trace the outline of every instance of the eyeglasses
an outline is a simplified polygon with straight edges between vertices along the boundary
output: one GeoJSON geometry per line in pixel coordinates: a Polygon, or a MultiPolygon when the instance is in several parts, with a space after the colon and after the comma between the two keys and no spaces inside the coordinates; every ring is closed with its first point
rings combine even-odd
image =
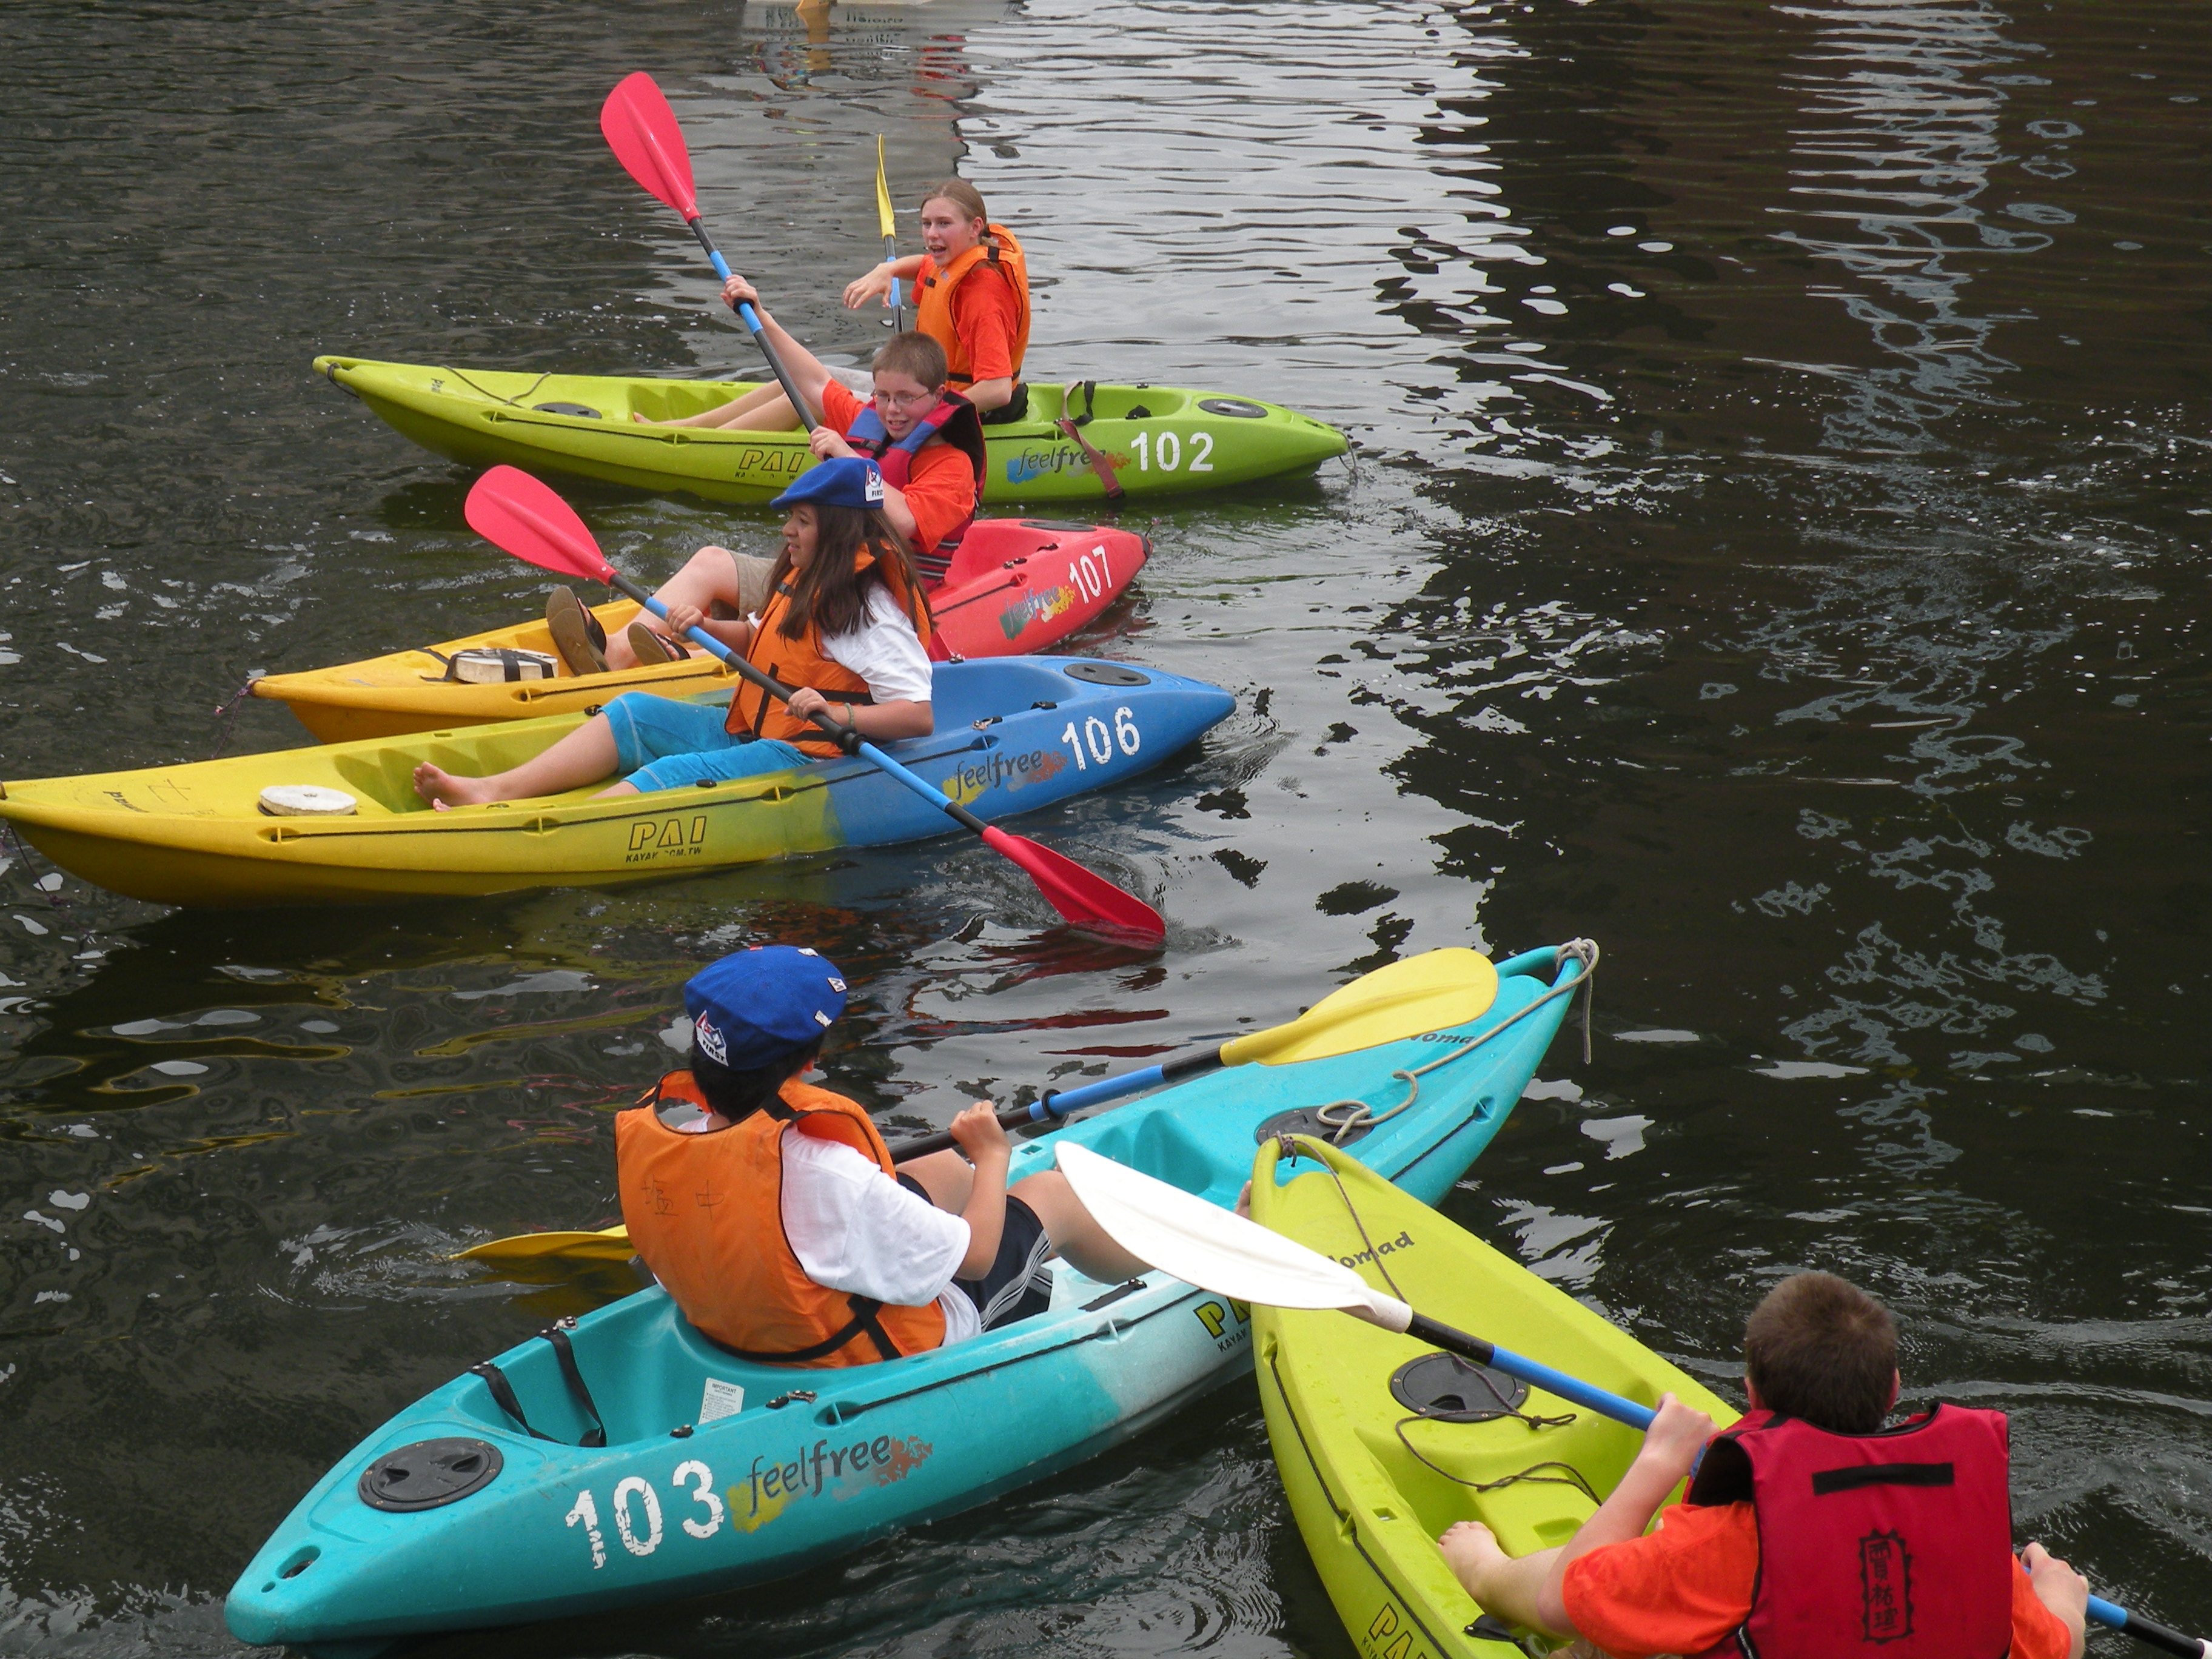
{"type": "Polygon", "coordinates": [[[934,402],[939,395],[935,391],[931,391],[913,394],[901,394],[879,391],[873,392],[872,399],[877,404],[898,409],[908,409],[934,402]]]}

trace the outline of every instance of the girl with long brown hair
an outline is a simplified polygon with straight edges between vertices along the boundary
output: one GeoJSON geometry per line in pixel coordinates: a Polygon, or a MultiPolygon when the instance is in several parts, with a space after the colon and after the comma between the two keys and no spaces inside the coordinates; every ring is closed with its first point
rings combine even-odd
{"type": "Polygon", "coordinates": [[[932,627],[927,605],[900,537],[883,514],[884,483],[872,462],[833,459],[807,471],[772,504],[790,508],[768,599],[757,617],[736,622],[710,622],[694,605],[669,604],[668,626],[679,632],[700,626],[773,678],[797,689],[787,706],[742,681],[726,712],[639,692],[627,693],[535,757],[507,772],[483,778],[462,777],[426,763],[413,775],[416,792],[439,809],[562,793],[611,775],[622,780],[599,793],[615,795],[724,781],[798,766],[841,750],[810,717],[825,710],[842,732],[877,743],[931,733],[931,667],[921,641],[932,627]]]}

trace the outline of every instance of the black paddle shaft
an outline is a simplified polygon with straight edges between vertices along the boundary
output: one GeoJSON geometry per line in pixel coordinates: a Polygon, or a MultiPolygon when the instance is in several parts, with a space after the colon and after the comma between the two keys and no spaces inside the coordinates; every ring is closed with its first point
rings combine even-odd
{"type": "MultiPolygon", "coordinates": [[[[787,705],[793,690],[753,665],[740,654],[719,645],[718,653],[744,679],[787,705]]],[[[857,731],[840,725],[824,709],[807,717],[848,755],[857,754],[863,741],[857,731]]],[[[941,808],[955,823],[981,837],[991,826],[948,797],[942,799],[941,808]]],[[[617,571],[607,577],[609,586],[650,609],[650,594],[617,571]]]]}
{"type": "MultiPolygon", "coordinates": [[[[787,705],[794,691],[754,665],[742,655],[717,642],[719,654],[741,678],[787,705]]],[[[856,753],[862,740],[856,731],[840,725],[824,708],[807,717],[848,755],[856,753]]],[[[620,574],[611,569],[606,580],[611,586],[651,611],[651,594],[620,574]]],[[[664,617],[665,612],[653,612],[664,617]]]]}
{"type": "Polygon", "coordinates": [[[2124,1622],[2118,1626],[2120,1632],[2148,1645],[2180,1656],[2184,1659],[2203,1659],[2207,1645],[2197,1638],[2129,1611],[2124,1622]]]}

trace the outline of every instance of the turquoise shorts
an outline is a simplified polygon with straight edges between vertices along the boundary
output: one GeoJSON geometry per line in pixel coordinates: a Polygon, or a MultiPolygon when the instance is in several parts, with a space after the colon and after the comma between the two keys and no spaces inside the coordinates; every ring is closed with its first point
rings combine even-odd
{"type": "Polygon", "coordinates": [[[726,708],[674,700],[641,692],[629,692],[619,696],[604,708],[617,748],[617,771],[641,792],[654,792],[697,784],[725,781],[811,763],[813,758],[789,744],[770,738],[748,739],[726,730],[726,708]]]}

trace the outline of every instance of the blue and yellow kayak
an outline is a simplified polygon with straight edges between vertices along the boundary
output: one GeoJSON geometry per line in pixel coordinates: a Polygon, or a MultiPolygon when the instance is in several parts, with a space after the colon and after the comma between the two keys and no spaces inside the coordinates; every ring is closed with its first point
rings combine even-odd
{"type": "MultiPolygon", "coordinates": [[[[963,1510],[1099,1453],[1249,1368],[1248,1310],[1157,1273],[1119,1285],[1099,1285],[1057,1263],[1051,1310],[954,1346],[883,1364],[832,1370],[764,1367],[740,1361],[698,1336],[657,1287],[584,1316],[563,1334],[605,1429],[605,1445],[581,1445],[591,1425],[550,1341],[532,1339],[494,1362],[539,1440],[524,1431],[479,1373],[467,1373],[399,1413],[337,1462],[278,1527],[231,1589],[225,1616],[240,1641],[301,1647],[316,1659],[362,1659],[409,1635],[573,1615],[740,1587],[807,1570],[898,1529],[963,1510]]],[[[1502,962],[1494,1003],[1465,1026],[1335,1058],[1220,1071],[1018,1145],[1010,1181],[1048,1168],[1062,1136],[1224,1205],[1234,1204],[1259,1141],[1317,1127],[1315,1108],[1358,1099],[1380,1121],[1349,1144],[1351,1154],[1424,1201],[1438,1200],[1494,1136],[1543,1058],[1583,969],[1579,956],[1547,947],[1502,962]],[[1401,1073],[1426,1067],[1413,1100],[1401,1073]]]]}
{"type": "MultiPolygon", "coordinates": [[[[161,903],[218,906],[374,900],[408,895],[480,895],[546,885],[596,884],[683,874],[837,848],[915,842],[949,832],[945,814],[860,759],[840,757],[726,783],[601,799],[597,783],[562,795],[436,812],[413,791],[411,774],[424,761],[466,776],[492,775],[537,754],[587,718],[579,713],[130,771],[0,783],[0,815],[56,863],[106,888],[161,903]],[[348,817],[268,817],[262,792],[282,785],[341,792],[356,803],[348,817]]],[[[1227,691],[1198,681],[1119,663],[1068,658],[1009,658],[936,665],[933,737],[885,744],[885,751],[986,820],[1011,817],[1120,782],[1165,760],[1225,717],[1235,705],[1227,691]]]]}

